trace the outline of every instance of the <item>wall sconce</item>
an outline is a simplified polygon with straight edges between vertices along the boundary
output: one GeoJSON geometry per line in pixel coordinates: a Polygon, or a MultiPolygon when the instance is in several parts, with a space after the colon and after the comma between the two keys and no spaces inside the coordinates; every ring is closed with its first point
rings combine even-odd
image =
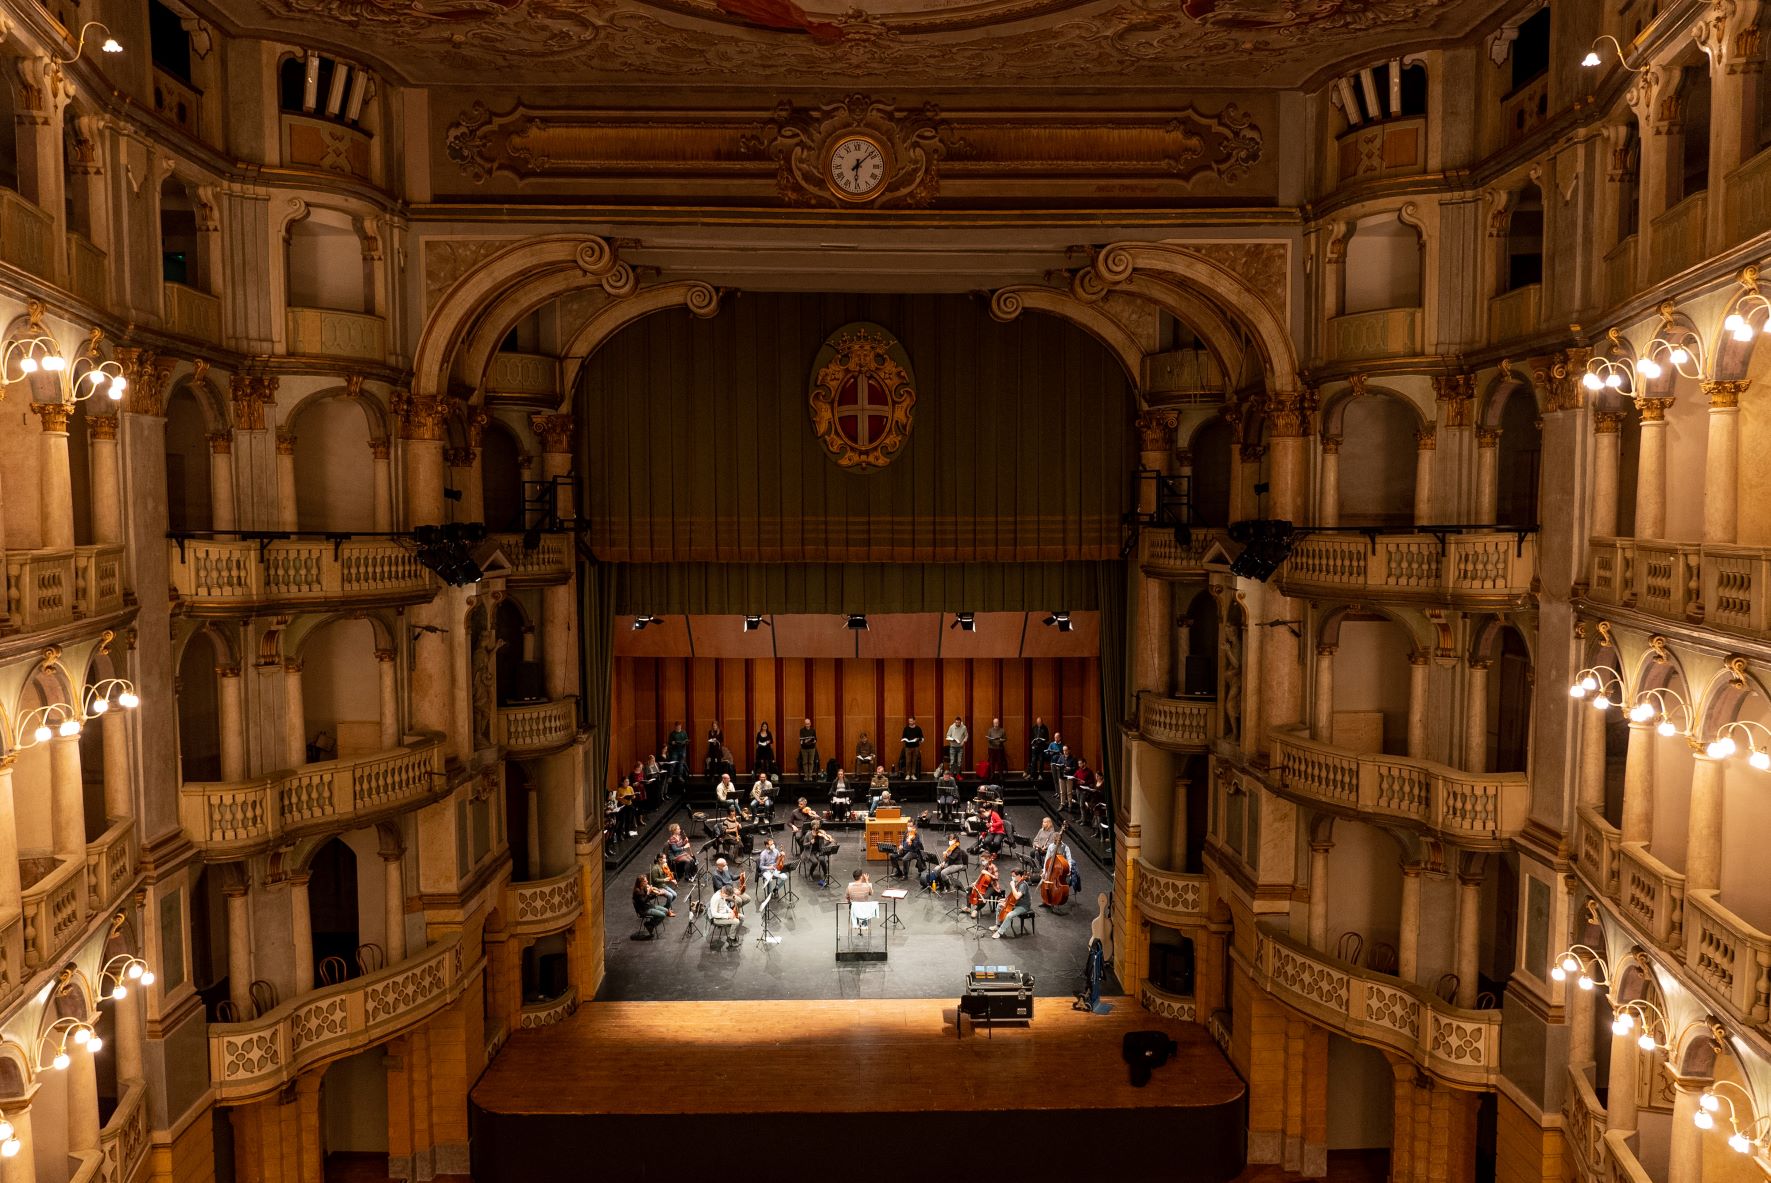
{"type": "Polygon", "coordinates": [[[92,1025],[70,1015],[55,1021],[43,1034],[39,1041],[37,1071],[52,1069],[58,1071],[65,1071],[72,1062],[69,1047],[69,1042],[91,1054],[95,1054],[103,1047],[103,1042],[92,1025]],[[44,1045],[55,1040],[55,1052],[48,1062],[43,1061],[41,1055],[44,1045]],[[55,1039],[58,1030],[60,1034],[59,1040],[55,1039]]]}
{"type": "Polygon", "coordinates": [[[157,978],[144,960],[129,954],[117,954],[110,959],[100,971],[98,1002],[127,997],[128,982],[137,982],[145,988],[152,985],[157,978]],[[107,979],[112,985],[106,990],[107,979]]]}
{"type": "Polygon", "coordinates": [[[1615,672],[1605,667],[1590,667],[1577,672],[1574,683],[1570,686],[1569,695],[1576,699],[1586,699],[1589,694],[1594,695],[1589,701],[1594,709],[1602,711],[1607,710],[1624,695],[1624,687],[1615,672]]]}
{"type": "Polygon", "coordinates": [[[1758,771],[1771,771],[1771,730],[1762,724],[1749,720],[1733,720],[1718,729],[1717,736],[1705,748],[1705,754],[1713,759],[1725,759],[1737,753],[1740,747],[1731,733],[1738,732],[1746,736],[1749,765],[1758,771]]]}
{"type": "Polygon", "coordinates": [[[81,719],[72,706],[64,703],[55,703],[35,708],[20,718],[15,729],[13,746],[17,751],[42,744],[57,736],[68,738],[77,737],[82,731],[81,719]]]}
{"type": "Polygon", "coordinates": [[[1634,723],[1646,723],[1659,719],[1655,729],[1660,736],[1669,737],[1683,733],[1689,735],[1692,725],[1692,720],[1689,708],[1685,701],[1677,692],[1665,687],[1656,687],[1641,692],[1636,703],[1629,711],[1628,718],[1634,723]],[[1683,713],[1685,720],[1684,726],[1678,726],[1671,720],[1674,709],[1683,713]]]}
{"type": "Polygon", "coordinates": [[[1562,983],[1574,974],[1577,987],[1582,990],[1591,991],[1597,986],[1608,987],[1611,983],[1611,973],[1608,965],[1596,951],[1583,944],[1575,944],[1555,959],[1549,974],[1552,980],[1562,983]]]}
{"type": "Polygon", "coordinates": [[[1636,999],[1614,1008],[1611,1028],[1613,1035],[1624,1036],[1641,1027],[1635,1043],[1642,1051],[1667,1050],[1667,1046],[1655,1037],[1656,1030],[1664,1034],[1667,1026],[1664,1014],[1654,1004],[1643,999],[1636,999]]]}
{"type": "Polygon", "coordinates": [[[1582,385],[1592,393],[1608,389],[1620,391],[1627,385],[1634,390],[1634,373],[1629,362],[1602,356],[1594,356],[1588,360],[1586,371],[1581,378],[1582,385]]]}
{"type": "Polygon", "coordinates": [[[61,404],[69,405],[89,399],[102,390],[112,402],[121,399],[129,384],[118,362],[99,358],[97,346],[103,335],[101,328],[92,328],[82,351],[70,362],[42,323],[45,307],[41,301],[31,301],[27,306],[26,336],[7,341],[0,349],[0,391],[42,375],[53,375],[61,404]]]}
{"type": "Polygon", "coordinates": [[[1739,277],[1743,290],[1736,299],[1733,310],[1725,317],[1723,328],[1738,342],[1750,342],[1758,332],[1764,331],[1767,321],[1771,321],[1771,302],[1758,289],[1758,268],[1750,265],[1742,269],[1739,277]],[[1754,318],[1759,318],[1759,323],[1754,323],[1754,318]]]}
{"type": "Polygon", "coordinates": [[[1602,34],[1592,42],[1589,52],[1584,56],[1580,64],[1583,68],[1597,68],[1603,63],[1597,51],[1601,43],[1610,42],[1617,54],[1619,65],[1633,73],[1642,73],[1645,67],[1633,67],[1628,64],[1625,50],[1616,38],[1608,34],[1602,34]]]}
{"type": "Polygon", "coordinates": [[[1679,374],[1693,380],[1701,378],[1703,373],[1703,345],[1701,339],[1691,330],[1674,327],[1668,307],[1659,333],[1649,344],[1636,364],[1636,371],[1643,378],[1651,381],[1659,379],[1666,372],[1661,358],[1679,374]]]}
{"type": "Polygon", "coordinates": [[[105,35],[100,47],[105,54],[119,54],[123,52],[123,48],[103,22],[94,20],[86,23],[80,30],[73,55],[67,58],[56,58],[57,65],[68,65],[79,59],[83,52],[89,32],[95,28],[103,30],[105,35]]]}
{"type": "Polygon", "coordinates": [[[1771,1125],[1771,1116],[1762,1116],[1750,1119],[1743,1127],[1739,1120],[1739,1111],[1731,1099],[1718,1091],[1726,1087],[1740,1093],[1750,1113],[1753,1099],[1745,1089],[1731,1081],[1717,1081],[1704,1089],[1699,1096],[1698,1109],[1693,1115],[1694,1124],[1702,1131],[1716,1128],[1716,1115],[1725,1108],[1730,1129],[1727,1144],[1739,1154],[1757,1153],[1764,1149],[1767,1127],[1771,1125]]]}
{"type": "Polygon", "coordinates": [[[86,718],[105,714],[113,704],[111,695],[115,694],[115,706],[129,711],[139,705],[140,700],[132,683],[124,678],[110,678],[93,684],[87,688],[84,698],[86,718]]]}
{"type": "Polygon", "coordinates": [[[0,1158],[11,1158],[17,1156],[22,1148],[22,1143],[16,1135],[16,1130],[12,1122],[0,1114],[0,1158]]]}

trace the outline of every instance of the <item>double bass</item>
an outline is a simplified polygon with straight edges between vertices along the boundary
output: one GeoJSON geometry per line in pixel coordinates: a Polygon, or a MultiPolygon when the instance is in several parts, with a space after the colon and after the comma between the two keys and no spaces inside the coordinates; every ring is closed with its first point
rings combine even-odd
{"type": "Polygon", "coordinates": [[[1066,903],[1071,890],[1069,883],[1071,868],[1070,862],[1063,852],[1061,829],[1058,838],[1054,840],[1048,853],[1040,886],[1040,897],[1046,907],[1057,908],[1066,903]]]}
{"type": "Polygon", "coordinates": [[[967,900],[968,909],[975,911],[987,895],[999,885],[999,878],[994,864],[987,860],[983,863],[978,878],[968,891],[967,900]]]}

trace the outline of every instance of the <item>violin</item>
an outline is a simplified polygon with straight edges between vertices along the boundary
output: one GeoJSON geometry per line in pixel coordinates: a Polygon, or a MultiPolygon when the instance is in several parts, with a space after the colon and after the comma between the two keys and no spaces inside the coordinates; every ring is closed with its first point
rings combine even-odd
{"type": "Polygon", "coordinates": [[[999,882],[997,873],[993,865],[987,864],[982,868],[979,876],[968,892],[967,901],[969,908],[976,909],[982,901],[999,882]]]}
{"type": "Polygon", "coordinates": [[[1071,890],[1069,886],[1070,862],[1062,853],[1061,839],[1052,843],[1045,866],[1045,870],[1040,886],[1041,901],[1049,907],[1056,908],[1066,903],[1071,890]]]}

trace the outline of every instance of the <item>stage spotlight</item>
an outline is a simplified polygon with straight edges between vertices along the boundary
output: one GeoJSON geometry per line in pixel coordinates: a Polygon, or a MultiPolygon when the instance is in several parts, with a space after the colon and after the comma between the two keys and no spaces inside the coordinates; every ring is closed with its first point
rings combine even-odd
{"type": "Polygon", "coordinates": [[[1046,617],[1043,621],[1044,625],[1056,628],[1059,632],[1068,633],[1073,631],[1073,625],[1068,611],[1057,611],[1046,617]]]}
{"type": "Polygon", "coordinates": [[[747,633],[760,629],[766,623],[761,615],[748,615],[744,617],[743,627],[743,631],[747,633]]]}
{"type": "Polygon", "coordinates": [[[1230,572],[1236,576],[1266,582],[1285,563],[1293,548],[1293,527],[1291,521],[1280,519],[1254,519],[1232,523],[1227,532],[1230,539],[1244,544],[1244,549],[1230,564],[1230,572]]]}
{"type": "Polygon", "coordinates": [[[967,632],[975,632],[975,614],[970,612],[958,612],[950,625],[950,629],[955,627],[967,632]]]}
{"type": "Polygon", "coordinates": [[[484,574],[469,548],[485,539],[486,533],[483,523],[448,523],[440,525],[419,525],[412,529],[416,560],[450,586],[463,586],[479,582],[484,574]]]}
{"type": "Polygon", "coordinates": [[[662,623],[662,618],[650,615],[637,615],[634,619],[632,626],[633,631],[640,631],[647,627],[655,624],[662,623]]]}
{"type": "Polygon", "coordinates": [[[845,627],[850,630],[867,630],[869,625],[865,614],[848,614],[845,619],[845,627]]]}

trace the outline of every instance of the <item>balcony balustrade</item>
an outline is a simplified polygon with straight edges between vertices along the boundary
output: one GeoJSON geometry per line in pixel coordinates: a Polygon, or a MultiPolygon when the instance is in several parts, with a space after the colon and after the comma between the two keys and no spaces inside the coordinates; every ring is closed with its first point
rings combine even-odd
{"type": "Polygon", "coordinates": [[[1541,284],[1529,284],[1489,299],[1489,326],[1490,340],[1503,342],[1531,336],[1537,332],[1540,326],[1541,284]]]}
{"type": "Polygon", "coordinates": [[[105,306],[108,294],[107,255],[83,236],[71,232],[67,237],[69,260],[70,287],[76,296],[94,305],[105,306]]]}
{"type": "Polygon", "coordinates": [[[1161,696],[1147,691],[1138,695],[1138,726],[1142,737],[1167,749],[1201,751],[1209,747],[1216,735],[1217,706],[1215,697],[1161,696]]]}
{"type": "Polygon", "coordinates": [[[501,351],[493,356],[487,375],[487,390],[493,396],[542,397],[551,405],[558,400],[560,363],[556,358],[547,355],[501,351]]]}
{"type": "Polygon", "coordinates": [[[1472,774],[1430,761],[1397,756],[1357,753],[1309,738],[1303,731],[1280,729],[1270,733],[1280,792],[1363,814],[1388,816],[1408,820],[1467,845],[1492,844],[1515,836],[1524,825],[1529,804],[1529,786],[1523,773],[1472,774]]]}
{"type": "Polygon", "coordinates": [[[581,877],[578,868],[573,868],[559,875],[541,880],[509,884],[506,889],[506,912],[512,933],[524,937],[540,937],[564,930],[576,920],[582,911],[581,877]]]}
{"type": "Polygon", "coordinates": [[[293,168],[308,168],[350,176],[363,181],[371,180],[371,137],[362,130],[332,121],[286,112],[281,115],[283,164],[293,168]]]}
{"type": "Polygon", "coordinates": [[[288,350],[290,354],[326,357],[341,357],[375,361],[384,360],[386,355],[386,323],[382,317],[349,311],[319,308],[291,307],[287,310],[288,350]]]}
{"type": "Polygon", "coordinates": [[[1137,865],[1135,900],[1143,917],[1171,927],[1198,925],[1203,922],[1207,883],[1206,876],[1159,869],[1141,858],[1137,865]]]}
{"type": "Polygon", "coordinates": [[[1145,980],[1139,983],[1139,999],[1144,1008],[1154,1013],[1180,1022],[1193,1022],[1197,1020],[1197,1008],[1194,998],[1179,995],[1163,990],[1145,980]]]}
{"type": "Polygon", "coordinates": [[[552,1000],[523,1007],[520,1013],[519,1026],[524,1029],[542,1028],[562,1022],[575,1011],[577,1004],[576,988],[570,987],[560,996],[552,1000]]]}
{"type": "Polygon", "coordinates": [[[270,1096],[309,1067],[373,1046],[414,1028],[457,998],[467,982],[478,979],[480,964],[465,964],[458,935],[451,934],[411,958],[378,972],[301,995],[249,1021],[209,1025],[209,1074],[218,1102],[239,1103],[270,1096]]]}
{"type": "Polygon", "coordinates": [[[1606,1130],[1602,1139],[1603,1150],[1598,1177],[1605,1183],[1658,1183],[1644,1166],[1630,1146],[1629,1141],[1635,1131],[1621,1130],[1606,1130]]]}
{"type": "Polygon", "coordinates": [[[1709,627],[1760,637],[1771,637],[1771,547],[1667,542],[1626,538],[1594,537],[1589,544],[1587,598],[1596,603],[1626,606],[1671,620],[1695,619],[1701,606],[1702,620],[1709,627]]]}
{"type": "Polygon", "coordinates": [[[1686,894],[1686,937],[1685,956],[1686,968],[1726,1002],[1735,1015],[1750,1022],[1764,1023],[1771,1014],[1771,937],[1723,906],[1715,891],[1694,889],[1686,894]]]}
{"type": "Polygon", "coordinates": [[[1771,149],[1767,149],[1748,159],[1724,179],[1724,231],[1727,244],[1740,243],[1771,228],[1771,149]]]}
{"type": "Polygon", "coordinates": [[[97,914],[107,910],[118,901],[134,877],[136,862],[135,823],[133,819],[111,819],[108,829],[98,839],[87,844],[86,863],[87,914],[97,914]]]}
{"type": "Polygon", "coordinates": [[[1193,529],[1187,544],[1178,543],[1170,531],[1151,529],[1142,531],[1139,536],[1139,564],[1144,574],[1156,578],[1205,578],[1204,559],[1214,543],[1221,543],[1225,536],[1221,529],[1193,529]]]}
{"type": "Polygon", "coordinates": [[[1568,1071],[1568,1085],[1564,1093],[1563,1110],[1564,1127],[1580,1183],[1597,1183],[1602,1163],[1607,1110],[1599,1103],[1586,1071],[1571,1067],[1568,1071]]]}
{"type": "Polygon", "coordinates": [[[1492,606],[1515,603],[1529,595],[1536,575],[1537,540],[1535,535],[1485,530],[1438,536],[1423,533],[1366,535],[1322,532],[1310,534],[1298,541],[1279,578],[1287,595],[1354,594],[1389,600],[1404,600],[1467,606],[1492,606]]]}
{"type": "Polygon", "coordinates": [[[571,744],[577,734],[577,700],[574,696],[554,701],[498,707],[499,742],[512,755],[537,755],[559,750],[571,744]]]}
{"type": "Polygon", "coordinates": [[[32,632],[67,624],[75,618],[75,552],[71,550],[6,551],[7,609],[15,628],[25,632],[32,632]]]}
{"type": "Polygon", "coordinates": [[[124,1093],[100,1133],[99,1152],[101,1160],[97,1177],[104,1183],[128,1183],[137,1178],[140,1167],[150,1148],[150,1136],[147,1106],[147,1089],[142,1081],[124,1082],[124,1093]]]}
{"type": "Polygon", "coordinates": [[[1390,176],[1419,173],[1425,165],[1426,118],[1422,116],[1408,116],[1360,125],[1340,134],[1337,140],[1338,179],[1342,184],[1357,178],[1390,176]]]}
{"type": "Polygon", "coordinates": [[[1620,842],[1617,849],[1619,902],[1632,920],[1646,930],[1652,940],[1665,949],[1677,951],[1684,949],[1683,935],[1685,892],[1685,876],[1659,860],[1642,843],[1620,842]]]}
{"type": "Polygon", "coordinates": [[[1501,1022],[1499,1010],[1465,1010],[1446,1003],[1428,990],[1307,948],[1278,930],[1264,926],[1257,934],[1252,974],[1258,984],[1286,1004],[1355,1039],[1385,1047],[1412,1060],[1420,1068],[1447,1082],[1476,1086],[1490,1085],[1498,1080],[1501,1022]]]}
{"type": "Polygon", "coordinates": [[[1422,310],[1418,308],[1392,308],[1342,315],[1329,319],[1329,353],[1334,360],[1363,360],[1413,355],[1420,353],[1420,330],[1422,310]]]}
{"type": "Polygon", "coordinates": [[[1222,370],[1213,354],[1207,349],[1181,348],[1147,356],[1143,361],[1144,388],[1149,395],[1157,397],[1169,404],[1222,401],[1226,384],[1222,370]]]}
{"type": "Polygon", "coordinates": [[[47,874],[22,891],[24,965],[27,970],[35,971],[53,963],[79,934],[85,914],[86,861],[61,861],[47,874]]]}
{"type": "Polygon", "coordinates": [[[0,259],[32,275],[49,278],[53,273],[52,243],[54,222],[50,215],[31,202],[10,189],[0,188],[0,259]]]}
{"type": "Polygon", "coordinates": [[[218,298],[183,284],[168,282],[163,284],[166,328],[171,332],[211,343],[219,343],[221,339],[220,302],[218,298]]]}
{"type": "Polygon", "coordinates": [[[1549,78],[1547,70],[1502,99],[1502,124],[1505,143],[1510,145],[1522,139],[1544,123],[1548,116],[1548,90],[1549,78]]]}
{"type": "Polygon", "coordinates": [[[562,582],[571,575],[573,567],[573,551],[570,535],[555,533],[541,533],[534,548],[525,547],[522,533],[497,533],[489,536],[511,567],[506,582],[517,586],[562,582]]]}
{"type": "Polygon", "coordinates": [[[199,134],[200,105],[201,101],[200,92],[184,81],[161,69],[155,69],[152,74],[154,111],[189,135],[195,136],[199,134]]]}
{"type": "Polygon", "coordinates": [[[195,843],[213,859],[238,858],[272,847],[301,832],[351,829],[413,804],[424,802],[444,791],[444,747],[438,735],[396,749],[318,763],[242,782],[185,782],[180,789],[180,821],[195,843]]]}
{"type": "Polygon", "coordinates": [[[396,540],[377,538],[336,543],[321,539],[286,539],[271,541],[248,539],[169,539],[169,564],[173,587],[188,613],[236,614],[244,607],[363,601],[424,601],[434,596],[436,585],[432,574],[420,564],[413,550],[396,540]]]}
{"type": "Polygon", "coordinates": [[[1692,194],[1651,221],[1650,282],[1657,282],[1701,263],[1706,253],[1708,190],[1692,194]]]}
{"type": "Polygon", "coordinates": [[[1589,806],[1579,809],[1576,825],[1576,862],[1589,881],[1601,893],[1613,898],[1618,894],[1620,864],[1618,860],[1619,831],[1589,806]]]}
{"type": "Polygon", "coordinates": [[[1609,307],[1621,304],[1636,292],[1637,249],[1638,237],[1632,233],[1604,255],[1602,271],[1602,291],[1604,303],[1609,307]]]}
{"type": "Polygon", "coordinates": [[[22,909],[0,925],[0,1002],[9,999],[22,985],[27,975],[25,963],[25,923],[22,909]]]}

